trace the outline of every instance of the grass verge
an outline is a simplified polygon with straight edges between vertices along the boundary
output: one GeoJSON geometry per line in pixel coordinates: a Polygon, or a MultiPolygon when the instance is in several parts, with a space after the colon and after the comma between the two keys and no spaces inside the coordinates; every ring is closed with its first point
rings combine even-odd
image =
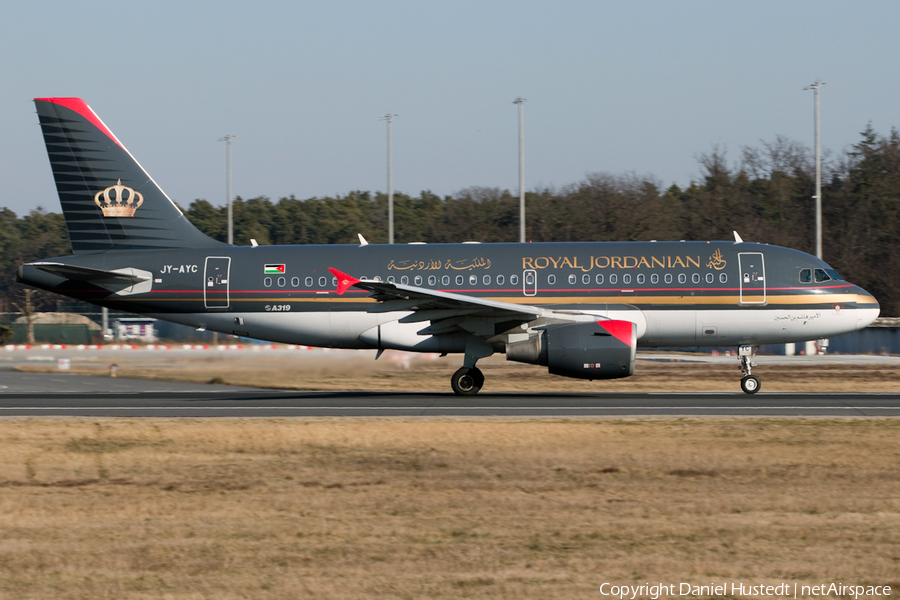
{"type": "Polygon", "coordinates": [[[7,598],[503,598],[597,598],[600,584],[711,582],[872,583],[900,588],[900,468],[900,420],[704,419],[465,420],[461,419],[9,419],[0,421],[0,595],[7,598]]]}

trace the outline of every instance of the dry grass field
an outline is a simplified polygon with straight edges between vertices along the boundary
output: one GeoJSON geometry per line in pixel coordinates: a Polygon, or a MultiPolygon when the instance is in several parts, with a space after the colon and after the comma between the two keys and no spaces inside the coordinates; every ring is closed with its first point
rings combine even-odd
{"type": "MultiPolygon", "coordinates": [[[[374,353],[346,352],[295,354],[257,352],[196,354],[188,356],[146,352],[136,352],[117,356],[118,376],[206,383],[210,382],[259,387],[304,390],[393,391],[450,391],[449,378],[462,362],[458,354],[431,360],[406,353],[388,351],[380,361],[373,360],[374,353]]],[[[545,367],[506,362],[501,355],[478,361],[486,377],[484,391],[566,391],[581,392],[604,391],[739,391],[740,369],[736,358],[715,363],[690,361],[691,356],[673,354],[673,359],[688,362],[637,361],[634,377],[593,382],[550,375],[545,367]]],[[[762,378],[762,391],[843,391],[900,392],[900,368],[875,364],[842,364],[823,357],[823,363],[765,364],[763,357],[753,373],[762,378]]],[[[70,372],[106,376],[110,359],[94,355],[83,355],[74,361],[70,372]]],[[[35,372],[58,372],[55,363],[21,365],[17,370],[35,372]]]]}
{"type": "Polygon", "coordinates": [[[0,599],[471,598],[599,598],[600,584],[745,582],[858,583],[900,585],[900,420],[752,419],[678,419],[467,420],[463,419],[0,419],[0,599]]]}

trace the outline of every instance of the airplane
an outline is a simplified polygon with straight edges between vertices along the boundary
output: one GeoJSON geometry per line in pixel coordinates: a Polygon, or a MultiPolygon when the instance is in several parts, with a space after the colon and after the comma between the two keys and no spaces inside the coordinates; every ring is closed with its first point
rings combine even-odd
{"type": "Polygon", "coordinates": [[[231,245],[212,239],[196,229],[83,99],[71,98],[34,99],[74,254],[22,264],[16,273],[18,282],[98,305],[222,333],[274,342],[321,347],[404,351],[463,355],[462,366],[451,377],[451,388],[458,395],[477,395],[485,381],[477,361],[504,352],[507,360],[543,366],[556,375],[594,381],[633,375],[637,348],[661,347],[736,346],[742,374],[741,389],[748,394],[759,392],[762,382],[751,371],[758,346],[826,338],[862,329],[878,318],[880,307],[875,298],[811,254],[783,247],[744,242],[735,232],[735,241],[403,244],[368,244],[361,234],[359,245],[231,245]]]}

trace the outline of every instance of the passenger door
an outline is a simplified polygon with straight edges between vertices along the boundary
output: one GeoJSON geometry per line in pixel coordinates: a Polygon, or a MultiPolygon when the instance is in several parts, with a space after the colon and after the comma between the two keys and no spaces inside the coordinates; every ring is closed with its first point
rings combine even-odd
{"type": "Polygon", "coordinates": [[[739,266],[740,304],[766,304],[766,289],[764,259],[763,254],[758,252],[739,253],[739,266]]]}
{"type": "Polygon", "coordinates": [[[230,257],[207,257],[204,272],[204,304],[207,309],[221,309],[228,308],[230,304],[229,291],[229,287],[230,257]]]}

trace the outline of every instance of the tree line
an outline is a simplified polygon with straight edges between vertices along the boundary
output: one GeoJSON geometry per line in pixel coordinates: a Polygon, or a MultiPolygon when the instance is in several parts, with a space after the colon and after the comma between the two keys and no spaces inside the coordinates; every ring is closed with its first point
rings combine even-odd
{"type": "MultiPolygon", "coordinates": [[[[814,160],[810,148],[781,136],[754,147],[743,147],[735,158],[718,146],[697,157],[701,175],[684,189],[676,185],[666,188],[652,175],[598,173],[559,189],[540,189],[526,193],[526,238],[533,242],[556,241],[730,240],[735,229],[745,240],[789,247],[815,253],[814,160]]],[[[895,128],[881,136],[869,124],[858,142],[842,153],[827,155],[823,165],[823,258],[849,280],[872,292],[881,304],[883,316],[900,315],[900,135],[895,128]]],[[[248,246],[252,237],[260,244],[330,244],[357,243],[358,232],[374,243],[387,243],[387,196],[382,193],[355,191],[343,196],[301,199],[291,196],[274,201],[265,197],[236,200],[233,205],[235,244],[248,246]]],[[[518,198],[499,188],[470,187],[443,198],[425,190],[416,196],[394,193],[395,242],[513,242],[518,240],[518,198]]],[[[68,254],[70,249],[62,215],[37,210],[21,218],[8,209],[0,209],[0,308],[7,312],[22,296],[22,287],[13,282],[16,266],[30,260],[68,254]]],[[[227,237],[227,209],[200,199],[183,209],[188,218],[207,235],[224,242],[227,237]]],[[[61,301],[46,293],[36,300],[46,309],[61,301]]]]}

